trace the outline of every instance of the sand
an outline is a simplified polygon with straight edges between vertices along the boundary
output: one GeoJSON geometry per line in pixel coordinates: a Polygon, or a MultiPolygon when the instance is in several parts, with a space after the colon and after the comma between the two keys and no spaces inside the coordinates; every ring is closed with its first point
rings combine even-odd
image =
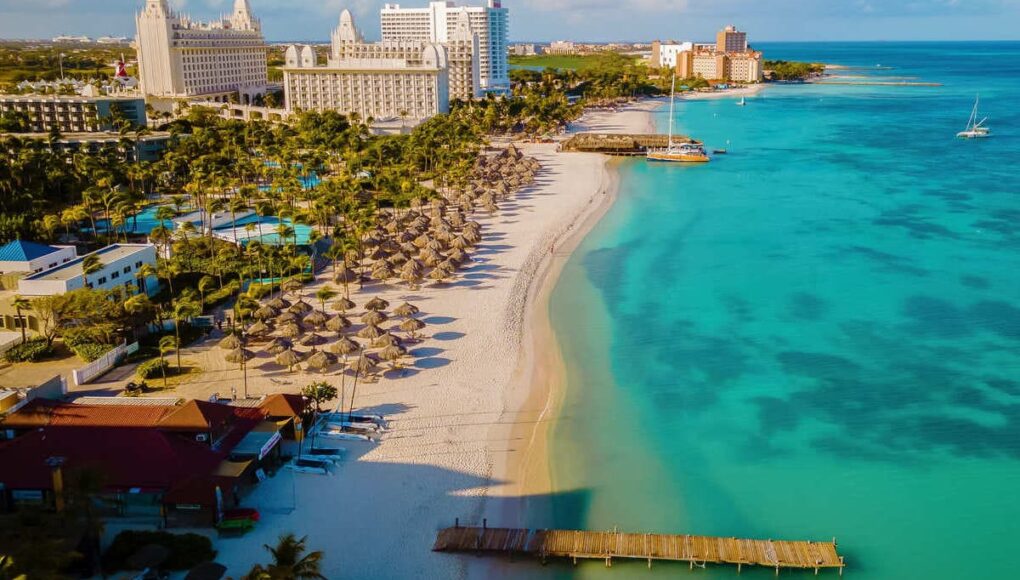
{"type": "MultiPolygon", "coordinates": [[[[527,144],[522,149],[544,165],[535,185],[521,192],[493,217],[481,217],[484,240],[474,255],[476,262],[460,272],[456,281],[441,288],[428,284],[416,291],[390,286],[353,292],[352,299],[359,304],[378,294],[395,305],[407,299],[421,307],[428,339],[411,347],[416,363],[404,372],[390,372],[377,382],[358,386],[357,405],[362,411],[386,415],[390,430],[377,443],[333,442],[348,449],[347,461],[331,477],[283,471],[259,485],[243,503],[259,508],[263,517],[256,529],[241,539],[217,539],[218,561],[228,566],[228,575],[237,577],[268,556],[261,547],[286,531],[308,536],[309,548],[325,551],[324,573],[327,577],[416,578],[449,578],[473,576],[479,560],[430,552],[436,531],[460,518],[461,523],[519,524],[523,496],[550,491],[544,438],[560,397],[561,371],[547,315],[549,293],[570,251],[613,202],[617,181],[607,156],[556,152],[556,144],[527,144]]],[[[210,342],[185,351],[185,358],[203,367],[201,380],[176,388],[177,395],[205,398],[214,391],[227,395],[232,384],[241,389],[237,368],[222,361],[223,353],[210,342]]],[[[616,111],[588,114],[573,129],[651,133],[650,109],[659,103],[647,102],[616,111]]],[[[266,359],[254,361],[249,373],[249,393],[294,392],[322,375],[285,371],[266,359]]],[[[314,304],[313,293],[324,281],[305,289],[306,300],[314,304]]],[[[338,385],[339,376],[326,377],[338,385]]]]}

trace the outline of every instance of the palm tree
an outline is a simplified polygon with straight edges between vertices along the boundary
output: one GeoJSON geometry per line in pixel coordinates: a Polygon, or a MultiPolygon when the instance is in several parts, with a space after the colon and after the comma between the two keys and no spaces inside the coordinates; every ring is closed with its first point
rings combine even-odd
{"type": "Polygon", "coordinates": [[[89,282],[88,277],[93,274],[103,269],[104,265],[97,254],[93,253],[85,256],[82,261],[83,280],[86,286],[89,286],[89,282]]]}
{"type": "MultiPolygon", "coordinates": [[[[181,323],[194,317],[201,315],[202,311],[201,306],[191,300],[181,299],[174,303],[172,311],[172,315],[175,325],[175,337],[178,345],[180,345],[180,327],[181,323]]],[[[178,371],[182,368],[180,348],[176,351],[178,371]]]]}
{"type": "MultiPolygon", "coordinates": [[[[161,363],[160,366],[162,374],[163,384],[163,388],[166,389],[167,385],[166,368],[165,355],[177,351],[179,357],[179,344],[177,338],[174,336],[167,335],[160,338],[158,345],[158,350],[161,363]]],[[[180,368],[180,363],[178,363],[178,368],[180,368]]]]}
{"type": "Polygon", "coordinates": [[[22,312],[23,310],[27,310],[31,308],[31,304],[29,300],[19,295],[15,295],[11,303],[16,310],[16,316],[19,322],[20,330],[21,328],[22,343],[27,342],[26,329],[26,322],[22,312]]]}
{"type": "Polygon", "coordinates": [[[326,302],[337,296],[338,292],[331,287],[331,286],[327,285],[316,291],[315,296],[320,302],[322,312],[325,314],[326,310],[325,306],[326,302]]]}
{"type": "Polygon", "coordinates": [[[197,288],[200,294],[200,307],[204,312],[205,304],[205,297],[208,292],[214,289],[216,283],[216,279],[209,275],[205,275],[197,282],[197,288]]]}
{"type": "Polygon", "coordinates": [[[297,539],[293,533],[281,535],[276,546],[263,545],[272,557],[272,563],[263,569],[260,565],[255,567],[261,570],[261,575],[252,576],[250,572],[248,577],[295,580],[306,579],[325,579],[321,572],[321,566],[324,553],[320,551],[315,551],[305,554],[307,536],[297,539]]]}

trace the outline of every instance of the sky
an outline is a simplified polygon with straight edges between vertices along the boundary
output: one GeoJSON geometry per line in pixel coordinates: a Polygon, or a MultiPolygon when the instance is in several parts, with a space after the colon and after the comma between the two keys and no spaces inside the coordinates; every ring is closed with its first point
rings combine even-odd
{"type": "MultiPolygon", "coordinates": [[[[502,0],[511,13],[511,41],[583,40],[588,41],[646,41],[654,39],[711,40],[720,27],[731,23],[748,32],[750,41],[887,40],[1020,40],[1020,0],[502,0]]],[[[144,0],[0,0],[0,38],[48,38],[62,34],[97,36],[134,36],[134,13],[144,4],[144,0]]],[[[379,38],[378,10],[385,0],[249,0],[255,15],[261,18],[268,41],[327,40],[341,9],[349,7],[369,40],[379,38]]],[[[209,19],[230,11],[233,0],[170,0],[195,19],[209,19]]],[[[427,0],[388,0],[408,6],[424,6],[427,0]]],[[[480,4],[485,0],[461,0],[468,4],[480,4]]]]}

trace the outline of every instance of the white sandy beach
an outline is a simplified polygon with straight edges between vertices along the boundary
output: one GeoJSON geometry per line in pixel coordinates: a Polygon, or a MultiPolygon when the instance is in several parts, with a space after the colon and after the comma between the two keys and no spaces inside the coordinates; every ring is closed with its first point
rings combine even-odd
{"type": "MultiPolygon", "coordinates": [[[[436,531],[455,522],[478,523],[487,516],[492,526],[519,522],[498,521],[520,511],[520,495],[543,492],[548,483],[544,434],[557,402],[555,363],[532,356],[537,352],[556,357],[546,318],[546,297],[573,245],[607,209],[615,195],[615,178],[605,156],[556,152],[556,145],[524,145],[524,152],[543,163],[535,185],[522,191],[493,217],[481,217],[484,239],[474,254],[475,260],[448,287],[425,286],[417,292],[390,286],[379,292],[371,286],[351,297],[359,304],[378,294],[394,304],[408,300],[420,306],[429,338],[411,349],[416,361],[404,377],[384,378],[376,383],[359,385],[358,408],[387,416],[390,429],[377,444],[344,442],[349,457],[332,478],[283,471],[260,485],[244,502],[263,511],[258,527],[244,538],[216,540],[217,560],[227,565],[234,578],[267,558],[262,546],[288,530],[308,537],[309,548],[326,551],[324,574],[330,578],[444,578],[473,576],[472,559],[430,552],[436,531]]],[[[648,102],[617,111],[589,114],[576,129],[639,133],[653,130],[647,111],[658,103],[648,102]]],[[[185,354],[201,360],[210,379],[177,389],[182,396],[201,396],[237,373],[206,349],[185,354]]],[[[316,377],[302,373],[278,373],[249,381],[253,395],[275,390],[293,392],[316,377]]]]}

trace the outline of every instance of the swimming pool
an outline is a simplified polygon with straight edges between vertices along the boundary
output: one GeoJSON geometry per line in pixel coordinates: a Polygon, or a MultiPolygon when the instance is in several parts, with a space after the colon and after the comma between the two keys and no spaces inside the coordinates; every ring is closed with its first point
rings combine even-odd
{"type": "Polygon", "coordinates": [[[309,238],[313,228],[305,224],[295,224],[291,219],[272,216],[261,217],[256,214],[237,220],[234,226],[226,226],[215,229],[214,233],[221,238],[233,240],[236,235],[236,240],[243,244],[250,240],[260,240],[263,244],[274,245],[282,245],[293,242],[296,237],[296,245],[305,245],[309,243],[309,238]],[[277,228],[281,223],[293,228],[295,232],[295,238],[288,237],[286,241],[281,241],[277,228]]]}

